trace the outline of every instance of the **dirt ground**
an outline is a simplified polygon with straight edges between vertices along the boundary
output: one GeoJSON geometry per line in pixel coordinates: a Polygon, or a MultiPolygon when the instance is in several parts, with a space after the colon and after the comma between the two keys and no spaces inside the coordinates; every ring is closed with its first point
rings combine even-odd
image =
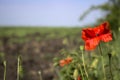
{"type": "MultiPolygon", "coordinates": [[[[60,50],[64,48],[71,48],[70,45],[73,47],[77,45],[78,46],[80,45],[75,41],[70,42],[69,45],[67,45],[63,44],[63,39],[58,39],[42,40],[38,41],[34,39],[35,36],[33,35],[31,40],[26,41],[22,43],[14,42],[10,43],[11,39],[13,40],[20,39],[22,38],[20,37],[13,36],[9,37],[1,37],[0,40],[2,44],[0,47],[0,52],[5,54],[5,58],[7,62],[7,75],[6,80],[16,80],[17,75],[17,56],[20,55],[21,55],[22,61],[22,63],[24,74],[23,78],[20,80],[40,80],[40,76],[38,75],[38,71],[40,71],[42,72],[42,76],[43,80],[57,80],[57,77],[54,66],[53,65],[53,59],[55,56],[59,56],[60,50]]],[[[3,73],[4,67],[2,61],[0,61],[0,80],[3,80],[3,73]]],[[[36,35],[38,36],[36,37],[40,37],[40,35],[36,35]]]]}

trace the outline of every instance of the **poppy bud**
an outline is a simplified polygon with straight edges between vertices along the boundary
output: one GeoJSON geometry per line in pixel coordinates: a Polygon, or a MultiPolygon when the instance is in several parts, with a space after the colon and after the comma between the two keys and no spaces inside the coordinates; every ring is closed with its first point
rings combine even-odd
{"type": "Polygon", "coordinates": [[[3,62],[4,66],[6,66],[6,61],[3,62]]]}
{"type": "Polygon", "coordinates": [[[75,69],[73,75],[74,80],[77,80],[78,75],[78,71],[79,70],[75,69]]]}
{"type": "Polygon", "coordinates": [[[80,50],[84,50],[84,46],[80,46],[80,50]]]}
{"type": "Polygon", "coordinates": [[[92,62],[91,67],[92,68],[96,68],[96,67],[98,63],[98,59],[96,59],[92,62]]]}

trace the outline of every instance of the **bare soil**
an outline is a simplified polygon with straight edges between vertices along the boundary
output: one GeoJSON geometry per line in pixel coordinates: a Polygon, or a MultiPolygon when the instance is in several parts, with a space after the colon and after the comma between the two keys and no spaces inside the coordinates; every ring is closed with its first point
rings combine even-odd
{"type": "MultiPolygon", "coordinates": [[[[19,37],[12,35],[14,36],[8,37],[1,37],[0,40],[2,44],[0,47],[0,52],[5,54],[5,59],[7,62],[7,71],[6,80],[16,80],[17,74],[17,56],[20,55],[21,55],[22,61],[23,71],[24,69],[24,75],[22,79],[20,80],[40,80],[40,76],[38,75],[38,71],[40,71],[42,72],[42,76],[43,80],[50,80],[57,79],[57,77],[54,66],[53,65],[53,59],[55,56],[59,56],[60,50],[64,48],[72,48],[69,46],[76,47],[74,46],[79,46],[79,43],[75,41],[73,41],[69,42],[69,45],[67,45],[63,44],[63,40],[62,38],[57,39],[41,40],[35,40],[35,37],[41,37],[41,35],[39,34],[35,34],[33,35],[28,35],[24,37],[19,37]],[[30,38],[31,37],[29,40],[22,43],[14,42],[16,41],[11,42],[11,40],[18,40],[26,37],[30,38]]],[[[3,80],[4,67],[1,59],[0,64],[0,80],[3,80]]]]}

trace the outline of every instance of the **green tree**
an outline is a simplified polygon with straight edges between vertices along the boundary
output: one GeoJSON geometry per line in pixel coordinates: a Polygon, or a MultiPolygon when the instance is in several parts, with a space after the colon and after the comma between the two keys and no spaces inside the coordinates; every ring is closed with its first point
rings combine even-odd
{"type": "Polygon", "coordinates": [[[111,27],[111,29],[112,29],[114,33],[118,33],[120,30],[120,0],[107,0],[109,1],[101,5],[89,7],[91,8],[87,10],[80,18],[81,20],[85,18],[87,14],[89,14],[91,11],[100,9],[101,10],[105,12],[106,13],[105,17],[103,17],[97,20],[98,23],[100,23],[104,21],[108,21],[110,23],[111,27]]]}

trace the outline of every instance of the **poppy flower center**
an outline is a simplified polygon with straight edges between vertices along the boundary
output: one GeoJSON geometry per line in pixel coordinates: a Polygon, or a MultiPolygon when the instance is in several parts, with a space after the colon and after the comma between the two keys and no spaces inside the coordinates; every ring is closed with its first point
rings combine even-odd
{"type": "Polygon", "coordinates": [[[97,32],[96,37],[100,35],[98,34],[97,32]]]}

